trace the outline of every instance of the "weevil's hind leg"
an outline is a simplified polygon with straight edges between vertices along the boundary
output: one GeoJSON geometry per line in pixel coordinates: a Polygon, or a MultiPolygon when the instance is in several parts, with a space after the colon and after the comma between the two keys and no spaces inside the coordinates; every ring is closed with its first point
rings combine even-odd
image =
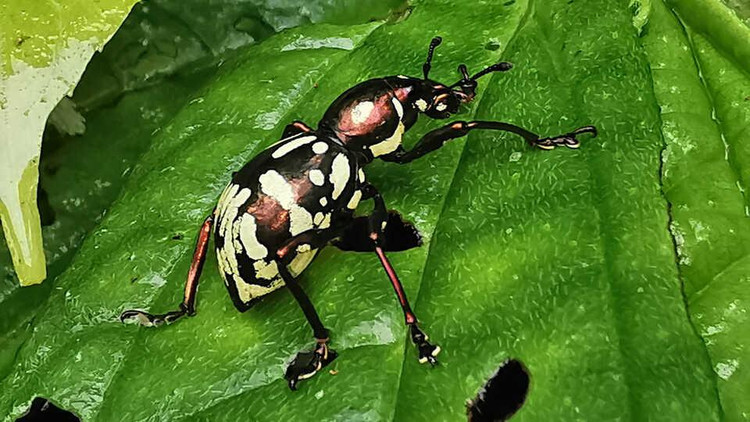
{"type": "Polygon", "coordinates": [[[429,363],[433,366],[438,364],[436,356],[440,353],[441,348],[428,342],[429,337],[420,329],[417,319],[413,312],[407,299],[402,285],[394,269],[381,248],[376,245],[375,250],[392,284],[404,313],[406,323],[410,330],[410,335],[412,341],[418,349],[418,359],[420,363],[429,363]]]}
{"type": "Polygon", "coordinates": [[[314,350],[299,352],[286,369],[285,377],[291,390],[296,390],[298,382],[312,377],[330,363],[337,357],[337,353],[328,347],[329,335],[328,329],[324,327],[314,307],[307,296],[287,268],[285,263],[279,259],[277,266],[286,285],[302,309],[313,330],[316,343],[314,350]]]}
{"type": "Polygon", "coordinates": [[[441,350],[439,346],[430,344],[427,335],[419,328],[417,319],[411,308],[402,285],[393,267],[386,256],[383,247],[384,232],[387,228],[388,214],[383,198],[374,186],[367,184],[362,189],[364,199],[373,199],[374,207],[372,214],[368,216],[369,236],[374,245],[374,249],[393,287],[403,311],[406,324],[409,328],[412,341],[418,349],[420,363],[429,363],[434,367],[438,362],[436,357],[441,350]]]}
{"type": "Polygon", "coordinates": [[[307,133],[312,131],[312,128],[311,128],[303,122],[299,121],[295,121],[286,126],[284,130],[282,135],[282,139],[288,138],[288,137],[302,133],[307,133]]]}
{"type": "Polygon", "coordinates": [[[192,261],[186,281],[183,301],[179,306],[178,310],[172,311],[162,314],[152,314],[139,310],[126,310],[120,316],[120,320],[124,322],[131,319],[137,320],[141,325],[148,326],[158,326],[165,323],[169,324],[186,315],[191,316],[195,314],[195,305],[197,289],[200,276],[204,264],[214,217],[212,212],[204,221],[199,232],[192,261]]]}

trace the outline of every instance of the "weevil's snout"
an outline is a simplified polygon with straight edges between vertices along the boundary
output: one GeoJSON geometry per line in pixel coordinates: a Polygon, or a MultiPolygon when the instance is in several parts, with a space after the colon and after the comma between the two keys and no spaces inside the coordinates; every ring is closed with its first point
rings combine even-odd
{"type": "Polygon", "coordinates": [[[476,81],[467,81],[467,83],[462,84],[457,87],[452,88],[452,93],[460,103],[468,103],[474,100],[476,93],[475,93],[477,85],[476,81]]]}

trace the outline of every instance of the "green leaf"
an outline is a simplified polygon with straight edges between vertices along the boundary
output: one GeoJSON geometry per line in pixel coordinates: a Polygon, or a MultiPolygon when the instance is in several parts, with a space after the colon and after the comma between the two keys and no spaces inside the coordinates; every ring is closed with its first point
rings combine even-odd
{"type": "Polygon", "coordinates": [[[50,1],[28,3],[16,0],[0,4],[1,26],[4,30],[0,39],[2,61],[0,65],[0,110],[3,127],[0,143],[4,152],[0,173],[0,213],[6,240],[13,257],[14,266],[22,285],[41,283],[46,276],[40,224],[36,203],[38,166],[42,135],[47,117],[59,100],[74,87],[91,57],[115,31],[136,0],[101,0],[93,6],[85,2],[73,2],[63,5],[50,1]]]}
{"type": "MultiPolygon", "coordinates": [[[[38,394],[87,420],[463,420],[465,404],[506,357],[520,358],[530,369],[533,385],[518,420],[741,420],[748,411],[742,362],[726,380],[712,370],[730,354],[743,352],[747,342],[740,311],[729,320],[723,313],[741,293],[717,292],[712,289],[733,289],[744,270],[721,271],[743,243],[745,201],[727,188],[743,174],[741,143],[725,162],[720,145],[703,139],[737,139],[749,117],[733,105],[735,88],[745,86],[696,35],[690,43],[663,3],[652,0],[647,22],[634,29],[629,1],[520,1],[459,7],[452,1],[424,0],[399,22],[345,26],[322,25],[288,30],[252,47],[240,49],[159,134],[132,172],[124,191],[57,281],[43,309],[12,338],[23,344],[12,357],[0,354],[11,366],[0,372],[0,414],[19,415],[38,394]],[[437,50],[432,78],[450,83],[458,77],[454,66],[464,61],[471,71],[504,58],[516,64],[512,71],[482,78],[476,105],[459,117],[510,121],[549,136],[591,123],[600,128],[599,138],[584,140],[580,150],[533,151],[511,136],[482,132],[450,143],[430,156],[406,166],[377,162],[367,168],[368,177],[383,193],[387,203],[417,225],[426,239],[423,247],[390,255],[425,330],[443,347],[440,366],[432,370],[418,365],[393,294],[375,257],[326,249],[305,273],[303,285],[333,334],[332,345],[341,354],[331,369],[304,383],[299,392],[289,392],[282,377],[286,361],[310,344],[310,331],[290,295],[278,291],[245,314],[238,314],[229,301],[210,252],[200,291],[198,316],[162,329],[150,330],[118,323],[119,311],[134,306],[159,311],[171,308],[181,299],[181,285],[190,262],[194,236],[173,240],[173,233],[194,233],[233,171],[280,136],[283,125],[297,118],[314,125],[333,98],[360,80],[391,74],[419,74],[427,43],[433,35],[442,35],[445,43],[437,50]],[[738,230],[736,237],[723,234],[706,250],[690,222],[711,219],[711,227],[738,230]],[[733,335],[710,337],[699,326],[724,318],[733,335]],[[718,211],[697,207],[715,193],[718,211]],[[708,149],[691,156],[691,138],[708,149]],[[706,81],[700,80],[691,52],[697,56],[706,81]],[[690,170],[703,167],[718,180],[690,170]],[[699,118],[669,110],[697,111],[699,118]],[[710,121],[712,109],[723,126],[710,121]]],[[[442,122],[424,120],[406,134],[407,147],[442,122]]]]}
{"type": "Polygon", "coordinates": [[[750,174],[750,151],[744,141],[750,119],[750,103],[746,100],[750,90],[750,79],[724,54],[716,49],[692,28],[684,28],[661,3],[653,13],[645,47],[651,59],[655,93],[661,109],[662,129],[667,146],[663,158],[664,192],[671,205],[671,227],[676,243],[687,305],[696,328],[706,343],[713,368],[717,375],[718,391],[727,421],[747,420],[750,409],[750,373],[747,367],[750,363],[750,330],[746,313],[750,303],[750,279],[747,275],[750,271],[750,223],[746,190],[750,174]]]}
{"type": "MultiPolygon", "coordinates": [[[[260,41],[286,26],[304,24],[308,22],[348,20],[349,24],[368,21],[375,17],[384,17],[399,4],[389,1],[373,5],[368,2],[306,3],[302,6],[286,2],[282,4],[271,1],[256,3],[230,1],[218,3],[198,2],[185,9],[185,0],[161,0],[137,4],[106,48],[90,62],[73,95],[59,104],[71,105],[81,111],[87,127],[83,136],[61,134],[49,125],[45,133],[44,153],[40,163],[40,189],[45,200],[40,204],[47,221],[42,230],[47,266],[48,283],[34,288],[20,289],[14,272],[9,250],[0,248],[0,352],[12,356],[17,348],[14,336],[24,332],[18,328],[30,319],[51,290],[56,276],[65,269],[86,235],[97,225],[110,204],[118,195],[133,166],[150,143],[151,136],[170,120],[216,70],[223,55],[231,55],[234,48],[260,41]],[[195,27],[196,11],[199,16],[212,16],[205,26],[195,27]],[[268,31],[256,31],[248,25],[249,19],[268,31]],[[121,128],[113,133],[112,127],[121,128]]],[[[54,112],[48,122],[53,124],[54,112]]]]}

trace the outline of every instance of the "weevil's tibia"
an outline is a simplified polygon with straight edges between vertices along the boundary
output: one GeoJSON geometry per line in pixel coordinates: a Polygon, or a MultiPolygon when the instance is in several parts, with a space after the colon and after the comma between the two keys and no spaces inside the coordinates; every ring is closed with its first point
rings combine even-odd
{"type": "Polygon", "coordinates": [[[418,349],[419,356],[418,357],[420,363],[429,363],[434,367],[438,362],[436,357],[441,350],[439,346],[433,345],[428,342],[428,336],[419,328],[417,319],[412,310],[408,301],[402,285],[394,269],[381,248],[376,246],[375,251],[392,284],[404,313],[406,325],[409,326],[412,341],[418,349]]]}
{"type": "Polygon", "coordinates": [[[313,330],[316,341],[316,346],[314,350],[310,351],[299,352],[286,369],[285,377],[291,390],[296,390],[299,381],[310,378],[330,363],[337,357],[337,353],[328,347],[329,331],[322,323],[312,303],[287,268],[287,261],[278,260],[277,265],[279,272],[288,288],[300,306],[313,330]]]}
{"type": "Polygon", "coordinates": [[[377,255],[393,287],[403,311],[406,325],[409,326],[412,340],[418,349],[420,363],[429,363],[433,366],[437,364],[436,356],[442,349],[427,342],[428,337],[421,330],[418,326],[418,320],[411,308],[402,285],[392,265],[385,254],[383,247],[383,235],[388,219],[388,213],[383,198],[376,188],[368,183],[362,187],[363,197],[374,201],[374,208],[369,217],[370,238],[374,242],[376,255],[377,255]]]}
{"type": "Polygon", "coordinates": [[[204,221],[201,227],[196,244],[193,257],[186,281],[183,301],[179,306],[178,310],[156,315],[138,310],[126,310],[120,316],[120,320],[124,322],[129,319],[137,319],[141,325],[148,326],[158,326],[165,323],[169,324],[186,315],[191,316],[196,313],[195,306],[198,285],[205,259],[214,218],[213,211],[204,221]]]}

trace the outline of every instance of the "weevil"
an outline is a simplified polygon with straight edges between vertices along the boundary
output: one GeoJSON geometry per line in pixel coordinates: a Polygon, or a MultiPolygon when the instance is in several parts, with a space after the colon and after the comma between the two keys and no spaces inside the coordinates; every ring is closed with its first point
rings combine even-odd
{"type": "Polygon", "coordinates": [[[173,322],[185,315],[194,316],[198,283],[213,229],[218,265],[233,303],[239,312],[245,312],[268,294],[286,285],[300,306],[312,329],[316,344],[312,350],[299,352],[287,368],[285,376],[291,389],[296,389],[299,381],[313,376],[338,356],[329,346],[329,333],[297,279],[321,249],[330,244],[340,249],[373,252],[377,255],[401,305],[411,339],[416,346],[419,362],[435,365],[440,347],[430,343],[408,301],[401,283],[385,253],[421,245],[421,239],[415,227],[387,208],[384,200],[377,188],[368,182],[363,168],[377,158],[392,163],[405,164],[436,150],[447,142],[479,129],[505,131],[519,135],[532,146],[547,150],[560,146],[578,148],[577,136],[584,133],[597,134],[595,126],[585,126],[560,136],[544,137],[513,124],[494,121],[455,121],[427,133],[408,151],[402,144],[402,137],[415,123],[421,114],[433,119],[446,119],[475,98],[478,78],[493,72],[503,72],[511,69],[511,63],[498,62],[470,76],[464,63],[457,68],[462,78],[452,85],[444,85],[429,78],[434,52],[442,38],[434,37],[429,45],[422,78],[399,76],[371,79],[355,85],[333,101],[314,130],[300,120],[287,125],[280,140],[257,155],[232,176],[213,211],[202,223],[185,285],[184,298],[177,310],[157,315],[138,310],[127,310],[121,314],[121,320],[133,318],[150,327],[173,322]],[[370,215],[355,217],[354,211],[362,200],[373,200],[373,209],[370,215]]]}

